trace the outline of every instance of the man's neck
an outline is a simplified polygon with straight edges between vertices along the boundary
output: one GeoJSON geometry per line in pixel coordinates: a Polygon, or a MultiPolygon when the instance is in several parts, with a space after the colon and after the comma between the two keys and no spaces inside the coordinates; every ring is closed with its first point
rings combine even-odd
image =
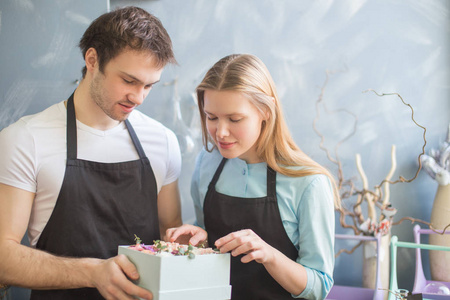
{"type": "Polygon", "coordinates": [[[76,114],[76,119],[86,125],[93,128],[104,131],[115,127],[121,123],[121,122],[110,118],[92,99],[89,92],[89,87],[87,82],[83,79],[75,91],[74,96],[74,103],[76,114]]]}

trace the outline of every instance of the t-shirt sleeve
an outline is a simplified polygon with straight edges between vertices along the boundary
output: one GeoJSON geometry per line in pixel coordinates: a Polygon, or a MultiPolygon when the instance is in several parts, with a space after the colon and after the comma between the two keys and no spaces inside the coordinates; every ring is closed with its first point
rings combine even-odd
{"type": "Polygon", "coordinates": [[[33,137],[27,129],[25,122],[21,120],[2,130],[0,134],[0,183],[1,183],[15,187],[34,193],[36,192],[36,174],[35,151],[35,145],[33,137]]]}
{"type": "Polygon", "coordinates": [[[167,143],[167,174],[165,179],[163,185],[166,185],[171,183],[178,179],[181,173],[181,166],[182,162],[179,144],[175,134],[171,130],[166,129],[167,143]]]}

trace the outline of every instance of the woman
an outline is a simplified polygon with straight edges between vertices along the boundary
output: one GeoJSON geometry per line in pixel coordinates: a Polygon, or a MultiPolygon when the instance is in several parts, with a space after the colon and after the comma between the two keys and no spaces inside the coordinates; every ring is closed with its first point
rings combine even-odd
{"type": "Polygon", "coordinates": [[[210,241],[223,253],[231,252],[232,258],[231,275],[232,299],[290,299],[295,298],[324,299],[334,283],[332,277],[334,262],[334,205],[340,205],[335,183],[329,172],[302,152],[294,142],[285,123],[274,83],[267,68],[257,57],[245,54],[225,56],[210,69],[197,89],[198,103],[203,133],[204,148],[197,158],[191,189],[199,227],[187,224],[167,231],[169,241],[181,241],[187,237],[193,246],[210,241]]]}

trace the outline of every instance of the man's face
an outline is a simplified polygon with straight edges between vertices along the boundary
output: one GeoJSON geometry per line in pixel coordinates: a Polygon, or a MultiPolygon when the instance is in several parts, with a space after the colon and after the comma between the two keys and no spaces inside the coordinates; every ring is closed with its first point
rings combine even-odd
{"type": "Polygon", "coordinates": [[[142,52],[131,50],[125,50],[106,64],[103,73],[97,68],[94,72],[92,80],[90,84],[90,95],[94,103],[110,118],[119,121],[125,120],[134,108],[142,104],[153,85],[159,81],[164,67],[157,66],[156,61],[153,56],[147,52],[142,52]]]}

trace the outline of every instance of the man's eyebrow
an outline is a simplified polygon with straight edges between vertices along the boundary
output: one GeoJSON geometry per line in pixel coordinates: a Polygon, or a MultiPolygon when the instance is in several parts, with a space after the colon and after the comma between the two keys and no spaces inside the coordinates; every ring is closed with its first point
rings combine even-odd
{"type": "MultiPolygon", "coordinates": [[[[141,84],[144,84],[141,80],[132,75],[125,72],[120,72],[124,75],[141,84]]],[[[147,84],[144,85],[153,85],[159,82],[161,80],[157,80],[157,81],[147,84]]]]}

